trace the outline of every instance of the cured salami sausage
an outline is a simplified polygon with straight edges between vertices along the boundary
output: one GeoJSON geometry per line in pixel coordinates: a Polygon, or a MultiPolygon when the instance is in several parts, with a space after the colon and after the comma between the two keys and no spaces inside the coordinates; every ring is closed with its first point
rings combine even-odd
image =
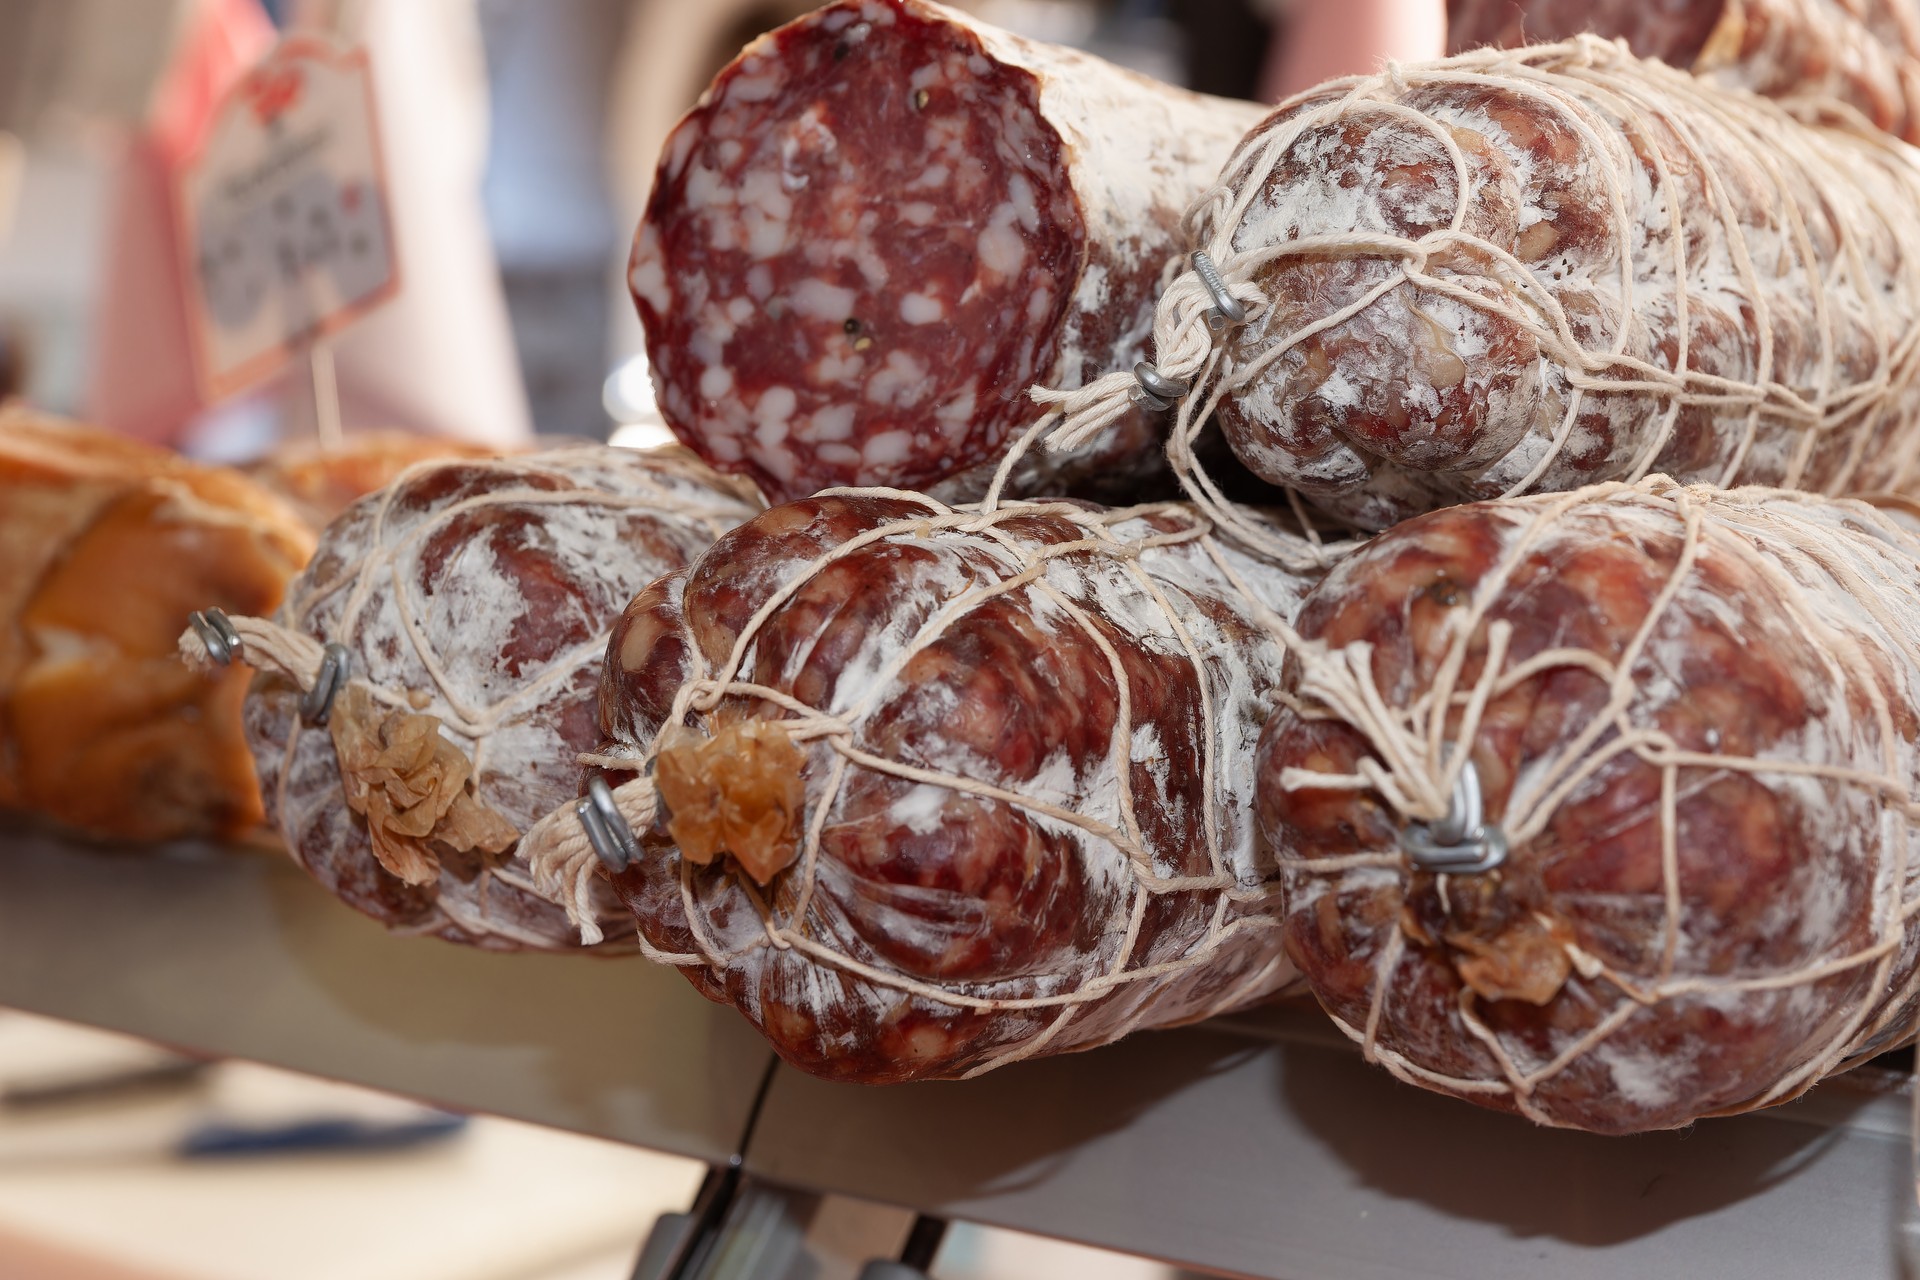
{"type": "MultiPolygon", "coordinates": [[[[1198,217],[1225,290],[1252,314],[1213,345],[1204,324],[1210,295],[1194,271],[1172,281],[1157,321],[1160,373],[1202,387],[1183,401],[1174,455],[1214,402],[1230,446],[1252,471],[1349,522],[1372,529],[1451,502],[1665,473],[1685,481],[1773,484],[1834,493],[1896,487],[1914,471],[1920,351],[1909,339],[1920,302],[1920,173],[1913,149],[1876,131],[1807,127],[1767,100],[1723,90],[1588,37],[1559,46],[1479,53],[1328,86],[1286,105],[1250,137],[1198,217]]],[[[1063,431],[1097,418],[1133,379],[1118,374],[1087,389],[1063,431]]]]}
{"type": "MultiPolygon", "coordinates": [[[[561,949],[578,945],[564,912],[534,891],[516,843],[536,819],[578,792],[577,754],[598,741],[593,707],[607,631],[635,590],[687,560],[755,510],[732,486],[678,449],[658,455],[589,445],[499,460],[454,460],[419,464],[336,519],[273,623],[237,618],[241,657],[261,671],[247,699],[244,721],[270,816],[294,858],[331,892],[392,928],[495,949],[561,949]],[[332,679],[321,661],[327,642],[345,647],[347,676],[322,724],[302,705],[316,682],[332,679]]],[[[611,895],[598,905],[608,921],[624,918],[611,895]]],[[[632,948],[631,928],[615,932],[610,946],[632,948]]]]}
{"type": "MultiPolygon", "coordinates": [[[[1270,866],[1256,842],[1244,784],[1283,656],[1244,591],[1289,614],[1303,581],[1243,558],[1215,541],[1190,509],[1166,504],[1110,513],[1067,503],[1007,504],[989,516],[916,497],[826,496],[778,507],[725,537],[691,566],[642,592],[613,632],[600,702],[609,769],[648,770],[613,793],[644,838],[638,858],[611,880],[638,918],[648,954],[678,966],[706,996],[738,1007],[794,1066],[824,1077],[877,1083],[968,1075],[1029,1055],[1088,1048],[1140,1028],[1195,1020],[1274,990],[1292,976],[1280,953],[1270,866]]],[[[566,876],[581,870],[578,839],[531,855],[566,876]]]]}
{"type": "Polygon", "coordinates": [[[1585,33],[1626,41],[1633,52],[1709,78],[1722,85],[1775,97],[1800,100],[1819,111],[1844,102],[1878,127],[1916,143],[1920,138],[1920,6],[1910,0],[1591,0],[1449,0],[1448,43],[1454,53],[1489,44],[1506,47],[1562,40],[1585,33]]]}
{"type": "MultiPolygon", "coordinates": [[[[885,485],[977,496],[1018,430],[1037,416],[1023,394],[1036,381],[1070,387],[1107,368],[1129,367],[1144,354],[1162,270],[1182,250],[1181,217],[1265,108],[1178,91],[1077,52],[1022,39],[923,0],[842,0],[758,39],[727,67],[668,139],[631,258],[630,275],[662,411],[679,438],[723,470],[749,475],[776,502],[837,485],[885,485]]],[[[1096,482],[1117,493],[1162,466],[1159,421],[1135,411],[1093,449],[1065,459],[1036,456],[1018,488],[1096,482]]]]}
{"type": "Polygon", "coordinates": [[[1788,1100],[1827,1074],[1912,1036],[1920,971],[1915,829],[1920,816],[1920,537],[1864,504],[1782,491],[1683,489],[1661,479],[1459,507],[1421,517],[1384,534],[1335,567],[1299,612],[1300,660],[1288,706],[1269,722],[1258,751],[1260,824],[1284,865],[1288,948],[1321,1002],[1369,1054],[1405,1080],[1550,1124],[1614,1133],[1666,1128],[1788,1100]]]}

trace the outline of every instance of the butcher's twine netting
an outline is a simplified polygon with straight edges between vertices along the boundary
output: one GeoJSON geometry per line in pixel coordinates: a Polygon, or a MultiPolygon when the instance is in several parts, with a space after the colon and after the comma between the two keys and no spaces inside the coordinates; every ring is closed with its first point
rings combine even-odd
{"type": "MultiPolygon", "coordinates": [[[[297,579],[276,621],[239,615],[228,620],[239,639],[237,660],[289,680],[304,696],[321,676],[326,644],[302,628],[335,596],[348,596],[330,635],[349,649],[350,666],[325,727],[302,722],[290,700],[274,813],[287,814],[295,761],[306,733],[330,734],[340,743],[339,717],[350,704],[368,708],[359,738],[376,746],[384,738],[394,749],[364,763],[359,779],[342,777],[346,793],[375,791],[373,813],[354,800],[354,809],[369,820],[372,853],[389,872],[414,885],[437,879],[439,842],[459,849],[484,831],[483,852],[505,855],[518,837],[517,827],[489,807],[483,777],[490,742],[502,727],[531,712],[584,666],[597,666],[605,651],[604,633],[554,655],[543,665],[497,684],[499,697],[482,702],[435,651],[424,622],[427,607],[406,567],[423,544],[462,518],[505,507],[559,508],[590,503],[596,510],[641,512],[698,529],[710,541],[754,513],[740,490],[719,481],[707,467],[677,450],[640,454],[588,445],[500,459],[427,460],[407,468],[381,493],[358,547],[334,547],[346,553],[324,580],[297,579]],[[500,472],[514,478],[552,474],[564,481],[558,488],[510,482],[404,518],[394,508],[417,477],[451,466],[465,472],[500,472]],[[390,610],[408,651],[428,676],[428,688],[398,687],[367,678],[366,618],[390,610]],[[424,758],[425,746],[437,747],[438,762],[424,758]],[[396,762],[396,756],[414,757],[412,767],[396,762]],[[416,757],[403,734],[423,750],[416,757]]],[[[486,907],[488,880],[539,897],[534,881],[514,857],[494,857],[485,864],[474,895],[440,894],[438,912],[468,934],[533,948],[553,945],[486,907]]],[[[191,669],[212,670],[217,665],[199,631],[189,627],[178,640],[181,657],[191,669]]],[[[406,931],[432,932],[444,922],[431,919],[406,931]]],[[[619,916],[603,901],[602,916],[619,916]]],[[[355,769],[342,760],[343,776],[355,769]]]]}
{"type": "MultiPolygon", "coordinates": [[[[1499,1065],[1500,1080],[1452,1075],[1421,1065],[1380,1041],[1405,937],[1397,924],[1385,927],[1363,1026],[1335,1019],[1367,1054],[1404,1080],[1457,1094],[1503,1095],[1537,1123],[1559,1123],[1530,1100],[1536,1089],[1615,1035],[1640,1010],[1679,998],[1788,990],[1873,965],[1872,998],[1847,1011],[1752,1107],[1794,1098],[1883,1035],[1920,992],[1920,969],[1902,955],[1920,898],[1910,842],[1920,811],[1920,760],[1902,734],[1894,698],[1920,690],[1920,631],[1913,613],[1920,539],[1874,508],[1795,492],[1744,488],[1728,493],[1654,477],[1631,486],[1619,483],[1520,500],[1521,525],[1464,606],[1446,613],[1447,644],[1430,684],[1403,706],[1373,680],[1371,647],[1362,641],[1334,651],[1284,630],[1302,672],[1287,705],[1301,718],[1340,721],[1362,733],[1374,752],[1349,776],[1290,767],[1280,777],[1285,790],[1370,792],[1407,821],[1433,822],[1444,816],[1489,701],[1546,672],[1577,667],[1606,682],[1603,708],[1543,764],[1528,766],[1497,820],[1518,860],[1547,828],[1559,806],[1615,758],[1628,753],[1659,772],[1665,922],[1660,973],[1649,982],[1565,941],[1572,971],[1617,993],[1612,1008],[1591,1029],[1536,1066],[1477,1015],[1474,992],[1463,988],[1460,1014],[1468,1031],[1499,1065]],[[1678,824],[1683,770],[1822,780],[1865,792],[1879,808],[1878,832],[1863,838],[1879,865],[1835,870],[1870,878],[1875,935],[1871,945],[1785,970],[1732,977],[1677,971],[1682,905],[1678,824]],[[1699,565],[1706,556],[1731,557],[1758,571],[1827,661],[1834,688],[1864,696],[1871,709],[1849,764],[1778,754],[1760,758],[1685,749],[1633,704],[1644,688],[1635,667],[1682,591],[1700,586],[1699,565]],[[1579,648],[1552,648],[1517,661],[1508,655],[1512,624],[1486,617],[1531,549],[1570,512],[1625,505],[1669,513],[1682,532],[1682,551],[1632,640],[1617,657],[1579,648]],[[1463,678],[1477,633],[1484,644],[1481,670],[1470,683],[1463,678]]],[[[1293,876],[1339,879],[1365,869],[1404,875],[1407,856],[1397,847],[1314,860],[1277,852],[1293,876]]]]}
{"type": "MultiPolygon", "coordinates": [[[[1920,432],[1900,432],[1897,459],[1865,458],[1874,475],[1855,477],[1877,426],[1903,417],[1920,377],[1920,329],[1905,320],[1920,292],[1920,245],[1911,211],[1920,206],[1920,171],[1910,150],[1891,138],[1809,129],[1772,102],[1708,85],[1660,63],[1637,60],[1622,44],[1584,37],[1559,44],[1508,51],[1489,49],[1324,85],[1287,121],[1244,142],[1214,187],[1187,212],[1189,242],[1209,253],[1227,290],[1256,324],[1270,303],[1256,278],[1284,259],[1382,259],[1394,267],[1347,304],[1273,340],[1253,359],[1236,364],[1209,325],[1215,298],[1193,268],[1174,277],[1158,304],[1153,336],[1158,373],[1194,388],[1179,403],[1168,454],[1185,490],[1226,532],[1282,563],[1292,563],[1300,548],[1276,540],[1206,473],[1194,445],[1217,407],[1311,337],[1345,323],[1403,284],[1503,318],[1534,338],[1543,364],[1561,369],[1570,393],[1550,442],[1532,467],[1500,496],[1528,493],[1575,442],[1575,424],[1590,397],[1626,395],[1657,403],[1658,422],[1624,473],[1582,479],[1635,481],[1650,473],[1689,406],[1742,420],[1744,435],[1716,480],[1732,486],[1763,424],[1798,429],[1790,465],[1773,483],[1796,488],[1815,449],[1846,449],[1847,458],[1823,487],[1836,493],[1896,485],[1914,470],[1920,432]],[[1610,215],[1615,279],[1606,285],[1623,310],[1604,349],[1584,346],[1549,280],[1505,249],[1465,230],[1473,188],[1468,160],[1446,124],[1398,101],[1414,89],[1448,86],[1494,90],[1538,105],[1579,139],[1585,163],[1596,165],[1610,215]],[[1309,130],[1351,119],[1424,131],[1449,158],[1459,198],[1450,223],[1416,239],[1356,229],[1268,243],[1257,231],[1239,248],[1243,225],[1293,144],[1309,130]],[[1689,238],[1731,258],[1734,272],[1714,289],[1716,306],[1743,306],[1759,342],[1758,366],[1750,380],[1689,369],[1689,304],[1705,289],[1689,268],[1689,238]],[[1777,368],[1770,290],[1790,276],[1805,282],[1798,303],[1813,316],[1813,384],[1787,385],[1777,368]],[[1703,139],[1710,136],[1774,180],[1772,202],[1758,209],[1716,175],[1703,139]],[[1669,308],[1677,348],[1672,369],[1625,351],[1641,309],[1655,301],[1669,308]],[[1841,305],[1870,335],[1873,368],[1865,377],[1844,367],[1838,311],[1841,305]],[[1430,268],[1443,255],[1485,265],[1502,287],[1482,293],[1430,268]],[[1645,150],[1662,182],[1644,225],[1630,194],[1642,179],[1636,146],[1645,150]],[[1676,174],[1697,171],[1710,192],[1705,207],[1686,206],[1676,174]],[[1652,230],[1668,264],[1638,263],[1629,248],[1652,230]],[[1880,154],[1876,186],[1862,185],[1860,151],[1880,154]],[[1814,228],[1802,200],[1820,201],[1825,215],[1814,228]]],[[[1114,371],[1070,392],[1036,388],[1031,396],[1053,411],[1029,432],[1054,449],[1082,446],[1121,416],[1141,390],[1133,373],[1114,371]]]]}
{"type": "MultiPolygon", "coordinates": [[[[1278,951],[1278,909],[1243,910],[1276,901],[1276,887],[1239,868],[1221,828],[1238,781],[1223,769],[1211,657],[1168,591],[1139,561],[1148,550],[1186,545],[1200,551],[1226,588],[1251,602],[1273,597],[1247,580],[1264,569],[1225,552],[1206,521],[1179,505],[1093,512],[1078,504],[1025,501],[950,506],[916,493],[884,488],[827,490],[833,496],[888,498],[916,504],[926,514],[879,525],[824,552],[796,572],[754,612],[719,668],[709,668],[697,642],[687,644],[695,670],[678,690],[665,724],[650,743],[588,762],[637,775],[612,790],[615,805],[636,833],[645,833],[661,812],[651,770],[663,738],[677,726],[697,724],[728,699],[758,699],[784,714],[775,721],[797,746],[825,742],[832,754],[823,789],[811,793],[799,855],[769,897],[737,870],[730,874],[763,926],[742,949],[714,935],[694,888],[695,869],[677,855],[682,907],[697,950],[665,952],[642,938],[642,952],[660,963],[727,972],[760,948],[790,949],[856,979],[949,1009],[972,1011],[1057,1010],[1045,1028],[970,1071],[970,1075],[1040,1052],[1087,1006],[1134,984],[1162,982],[1207,964],[1248,933],[1273,934],[1270,959],[1217,993],[1193,1017],[1234,1007],[1273,988],[1288,970],[1278,951]],[[1082,850],[1108,846],[1132,876],[1128,912],[1109,927],[1125,935],[1110,965],[1069,991],[1026,997],[973,994],[962,984],[941,985],[856,958],[809,934],[805,926],[822,855],[821,838],[849,771],[858,768],[1006,804],[1083,834],[1082,850]],[[925,768],[872,753],[857,745],[860,722],[896,684],[895,678],[955,620],[992,599],[1023,589],[1066,613],[1105,657],[1120,700],[1108,747],[1119,792],[1117,825],[1065,805],[954,772],[925,768]],[[838,711],[812,706],[781,690],[740,678],[763,627],[807,582],[836,562],[889,539],[927,543],[945,536],[991,551],[1003,572],[956,593],[861,686],[866,691],[838,711]],[[1049,581],[1048,568],[1071,556],[1107,558],[1154,611],[1193,669],[1201,700],[1206,753],[1198,762],[1208,801],[1197,825],[1211,868],[1205,875],[1168,876],[1158,872],[1137,820],[1130,766],[1135,735],[1127,672],[1085,605],[1049,581]],[[1197,892],[1216,895],[1211,923],[1182,955],[1164,962],[1131,967],[1147,906],[1157,895],[1197,892]],[[1008,523],[1038,515],[1069,521],[1083,536],[1056,544],[1038,544],[1007,530],[1008,523]],[[1146,514],[1176,523],[1169,531],[1144,524],[1146,514]]],[[[565,905],[588,943],[598,933],[588,909],[599,863],[571,805],[538,822],[523,844],[542,892],[565,905]]],[[[1135,1012],[1100,1039],[1116,1038],[1140,1023],[1135,1012]]]]}

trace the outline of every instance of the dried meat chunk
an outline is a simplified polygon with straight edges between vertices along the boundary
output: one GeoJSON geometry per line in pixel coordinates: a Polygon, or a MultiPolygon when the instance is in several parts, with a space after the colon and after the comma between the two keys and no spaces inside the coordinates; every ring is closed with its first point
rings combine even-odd
{"type": "Polygon", "coordinates": [[[400,431],[361,431],[347,434],[336,446],[305,442],[283,444],[247,468],[251,477],[289,502],[317,533],[354,502],[393,483],[409,467],[422,462],[456,458],[485,458],[516,452],[443,437],[426,436],[400,431]]]}
{"type": "Polygon", "coordinates": [[[262,820],[261,803],[240,724],[246,677],[238,671],[209,682],[179,662],[174,641],[191,610],[212,605],[236,612],[270,612],[312,550],[312,535],[282,502],[244,476],[84,426],[12,409],[0,413],[0,808],[35,813],[92,836],[137,841],[240,836],[262,820]]]}
{"type": "Polygon", "coordinates": [[[626,611],[611,639],[600,704],[607,766],[634,774],[614,794],[639,797],[644,851],[611,881],[636,914],[649,954],[677,965],[704,995],[736,1006],[794,1066],[831,1079],[879,1082],[966,1076],[1024,1056],[1093,1047],[1140,1027],[1188,1022],[1273,991],[1291,977],[1279,952],[1269,864],[1255,839],[1246,791],[1251,755],[1285,658],[1246,592],[1289,614],[1305,579],[1255,562],[1218,541],[1190,509],[1171,504],[1111,512],[1069,503],[1009,503],[988,514],[916,497],[828,495],[775,508],[725,537],[691,566],[647,588],[626,611]]]}
{"type": "MultiPolygon", "coordinates": [[[[719,468],[751,476],[775,502],[840,485],[879,485],[978,495],[1018,431],[1039,416],[1023,394],[1034,383],[1069,386],[1145,355],[1162,270],[1185,246],[1180,217],[1265,109],[1177,90],[1077,52],[1022,39],[924,0],[841,0],[758,39],[723,71],[667,141],[629,268],[662,411],[678,437],[719,468]]],[[[1162,468],[1159,423],[1134,411],[1092,451],[1027,461],[1015,487],[1037,493],[1068,484],[1119,494],[1162,468]]]]}
{"type": "Polygon", "coordinates": [[[1261,828],[1284,865],[1287,948],[1324,1006],[1373,1058],[1407,1081],[1550,1124],[1612,1134],[1666,1128],[1788,1100],[1828,1074],[1911,1037],[1920,1005],[1920,866],[1912,859],[1920,768],[1920,536],[1865,504],[1777,490],[1682,488],[1660,479],[1457,507],[1401,524],[1338,564],[1301,607],[1290,698],[1262,735],[1256,781],[1261,828]],[[1430,847],[1467,772],[1508,852],[1492,869],[1454,870],[1430,847]]]}
{"type": "MultiPolygon", "coordinates": [[[[270,814],[295,859],[337,896],[392,928],[495,949],[565,949],[578,945],[564,912],[536,892],[515,847],[532,822],[578,793],[578,754],[597,745],[594,705],[607,631],[636,590],[688,560],[757,509],[730,483],[678,450],[649,453],[587,445],[494,460],[452,460],[409,468],[396,484],[353,505],[330,526],[310,567],[293,585],[276,623],[304,667],[327,641],[349,650],[351,683],[335,698],[329,725],[305,724],[298,708],[312,672],[269,671],[251,639],[242,655],[263,669],[247,699],[246,725],[270,814]]],[[[632,948],[631,928],[615,930],[608,947],[632,948]]],[[[600,905],[609,923],[624,917],[609,894],[600,905]]]]}
{"type": "Polygon", "coordinates": [[[1684,482],[1761,483],[1836,493],[1898,487],[1913,475],[1920,446],[1920,364],[1903,338],[1920,308],[1920,153],[1874,130],[1805,126],[1766,100],[1721,89],[1589,37],[1561,45],[1478,53],[1330,85],[1284,106],[1244,143],[1220,196],[1198,212],[1208,250],[1253,316],[1209,347],[1192,274],[1175,279],[1161,308],[1183,355],[1162,371],[1204,384],[1183,406],[1182,430],[1215,397],[1228,444],[1249,469],[1357,527],[1376,528],[1454,502],[1664,473],[1684,482]]]}

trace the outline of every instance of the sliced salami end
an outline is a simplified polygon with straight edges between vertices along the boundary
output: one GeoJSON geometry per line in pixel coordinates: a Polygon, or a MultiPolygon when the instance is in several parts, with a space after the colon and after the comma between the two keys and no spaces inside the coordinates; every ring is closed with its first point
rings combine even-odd
{"type": "Polygon", "coordinates": [[[833,5],[761,38],[729,66],[671,137],[632,257],[631,278],[663,410],[678,435],[717,465],[752,476],[770,495],[791,499],[834,484],[924,485],[991,457],[1015,426],[1035,416],[1023,390],[1048,372],[1084,253],[1085,227],[1065,170],[1063,137],[1041,114],[1038,77],[987,54],[977,34],[922,4],[865,2],[833,5]]]}

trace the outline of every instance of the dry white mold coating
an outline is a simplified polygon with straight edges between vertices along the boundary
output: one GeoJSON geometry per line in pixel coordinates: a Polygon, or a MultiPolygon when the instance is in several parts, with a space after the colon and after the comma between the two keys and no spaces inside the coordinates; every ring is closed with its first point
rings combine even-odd
{"type": "MultiPolygon", "coordinates": [[[[639,918],[647,954],[678,966],[703,993],[738,1007],[794,1066],[835,1079],[881,1082],[972,1075],[1027,1056],[1093,1047],[1138,1028],[1190,1021],[1272,992],[1293,976],[1281,954],[1271,861],[1256,838],[1250,804],[1251,757],[1285,658],[1262,613],[1291,615],[1306,579],[1252,560],[1219,541],[1189,507],[1167,504],[1111,512],[1058,502],[955,509],[916,494],[827,493],[771,510],[638,598],[615,630],[601,701],[609,767],[634,772],[614,796],[637,828],[652,831],[644,856],[612,880],[639,918]],[[750,844],[688,851],[705,813],[757,812],[750,844]]],[[[574,827],[545,823],[526,838],[535,868],[565,879],[593,868],[574,827]]]]}
{"type": "MultiPolygon", "coordinates": [[[[757,509],[731,484],[679,450],[651,453],[587,446],[498,460],[431,462],[408,469],[392,486],[355,504],[328,529],[309,568],[292,586],[263,647],[315,653],[321,642],[338,641],[351,652],[351,676],[379,717],[425,715],[472,766],[471,799],[506,821],[509,838],[579,793],[578,754],[595,746],[594,700],[609,629],[633,595],[655,577],[683,564],[757,509]]],[[[332,729],[303,724],[297,707],[312,674],[262,671],[247,699],[246,724],[270,817],[297,861],[338,896],[392,928],[495,949],[573,949],[579,937],[562,910],[538,894],[516,849],[485,855],[436,847],[434,833],[405,842],[406,859],[376,856],[366,817],[348,808],[332,729]]],[[[609,893],[597,905],[615,949],[635,945],[624,911],[609,893]]]]}
{"type": "Polygon", "coordinates": [[[1920,997],[1920,536],[1866,504],[1778,490],[1682,488],[1661,479],[1463,506],[1419,517],[1377,538],[1333,570],[1299,611],[1298,678],[1259,746],[1261,826],[1284,863],[1288,948],[1322,1002],[1373,1059],[1410,1082],[1555,1125],[1622,1134],[1785,1102],[1830,1073],[1912,1037],[1920,997]],[[1407,852],[1405,824],[1441,819],[1462,770],[1471,767],[1511,851],[1500,867],[1471,875],[1425,869],[1407,852]]]}

